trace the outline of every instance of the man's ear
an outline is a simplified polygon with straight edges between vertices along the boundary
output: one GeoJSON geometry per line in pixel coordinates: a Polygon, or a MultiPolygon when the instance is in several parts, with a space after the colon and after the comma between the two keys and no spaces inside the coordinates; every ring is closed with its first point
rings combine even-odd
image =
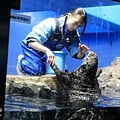
{"type": "Polygon", "coordinates": [[[68,18],[69,18],[73,15],[71,13],[68,13],[68,18]]]}

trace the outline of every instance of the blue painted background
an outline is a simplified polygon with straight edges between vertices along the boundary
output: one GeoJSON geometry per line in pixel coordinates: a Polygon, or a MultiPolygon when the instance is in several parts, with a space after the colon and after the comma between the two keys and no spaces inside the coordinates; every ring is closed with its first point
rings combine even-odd
{"type": "MultiPolygon", "coordinates": [[[[111,21],[103,21],[103,17],[101,21],[99,20],[100,25],[98,24],[97,23],[96,19],[93,19],[92,18],[88,19],[89,23],[88,21],[87,28],[85,34],[81,38],[82,43],[83,43],[89,46],[91,50],[95,51],[97,53],[99,60],[99,67],[103,67],[111,65],[110,64],[114,59],[116,57],[120,56],[120,33],[119,31],[115,32],[119,29],[119,25],[113,21],[113,27],[110,22],[111,21]],[[91,23],[90,21],[91,19],[91,23]],[[107,27],[104,27],[105,26],[107,27]],[[117,28],[118,26],[118,29],[117,28]],[[113,28],[115,29],[112,29],[113,28]]],[[[9,44],[8,57],[7,74],[17,74],[16,69],[17,60],[17,56],[22,53],[20,45],[20,41],[25,38],[27,34],[31,31],[32,27],[38,23],[42,20],[49,17],[54,17],[58,16],[58,14],[57,12],[49,11],[40,11],[36,12],[23,12],[19,14],[24,14],[30,16],[31,16],[31,24],[27,24],[18,22],[10,21],[10,27],[9,44]]],[[[69,71],[73,71],[75,69],[79,66],[80,66],[83,60],[77,60],[70,57],[68,53],[66,60],[66,64],[68,68],[69,71]]],[[[118,21],[120,17],[119,18],[118,17],[118,15],[116,20],[118,21]]],[[[66,49],[64,49],[62,50],[66,52],[66,49]]],[[[89,14],[90,13],[90,9],[87,10],[89,10],[89,14]]],[[[93,11],[91,12],[92,14],[93,12],[93,11]]],[[[99,13],[99,10],[98,11],[99,13]]]]}

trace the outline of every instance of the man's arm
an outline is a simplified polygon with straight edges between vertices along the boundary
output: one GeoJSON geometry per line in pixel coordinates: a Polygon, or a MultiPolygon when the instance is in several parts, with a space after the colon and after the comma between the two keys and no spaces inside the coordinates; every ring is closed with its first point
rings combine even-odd
{"type": "MultiPolygon", "coordinates": [[[[48,58],[47,60],[48,64],[54,63],[55,59],[55,57],[51,50],[48,48],[44,46],[37,41],[33,41],[35,42],[30,42],[28,43],[29,47],[30,47],[36,50],[46,53],[48,58]]],[[[32,40],[31,39],[31,41],[32,41],[32,40]]]]}

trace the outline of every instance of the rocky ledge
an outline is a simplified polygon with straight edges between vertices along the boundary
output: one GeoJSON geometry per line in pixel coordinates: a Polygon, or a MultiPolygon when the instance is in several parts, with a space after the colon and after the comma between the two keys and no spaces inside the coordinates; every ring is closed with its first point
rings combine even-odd
{"type": "Polygon", "coordinates": [[[33,97],[33,96],[41,98],[49,98],[52,96],[60,95],[67,96],[67,99],[73,101],[79,97],[79,99],[88,101],[91,100],[95,100],[95,99],[100,97],[100,94],[105,95],[110,97],[112,94],[112,97],[119,96],[120,90],[120,58],[118,57],[112,62],[110,66],[99,69],[98,66],[98,61],[97,56],[93,51],[92,53],[88,53],[81,66],[80,66],[74,71],[70,73],[64,73],[58,69],[56,65],[51,66],[55,72],[55,75],[32,76],[27,76],[11,75],[7,75],[6,80],[6,94],[14,95],[15,94],[25,96],[33,97]],[[102,74],[101,72],[102,69],[102,74]]]}
{"type": "Polygon", "coordinates": [[[102,70],[102,72],[98,78],[98,80],[102,94],[103,95],[110,97],[119,97],[120,99],[120,57],[116,57],[113,61],[114,62],[111,62],[110,66],[105,67],[101,68],[102,70]]]}

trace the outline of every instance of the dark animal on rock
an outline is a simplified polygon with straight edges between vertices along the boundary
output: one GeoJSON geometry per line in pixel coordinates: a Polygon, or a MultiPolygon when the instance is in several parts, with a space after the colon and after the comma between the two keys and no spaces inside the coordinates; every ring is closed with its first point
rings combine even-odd
{"type": "Polygon", "coordinates": [[[101,72],[100,68],[98,71],[98,58],[95,52],[91,51],[89,51],[87,56],[85,57],[83,62],[80,67],[79,67],[75,70],[72,72],[64,72],[59,69],[56,64],[52,64],[51,67],[54,71],[56,75],[57,79],[58,82],[63,86],[62,91],[65,92],[67,91],[67,93],[69,97],[69,99],[73,101],[78,99],[82,100],[86,100],[88,101],[93,100],[91,101],[95,100],[100,97],[100,94],[101,92],[99,88],[99,84],[97,78],[101,72]]]}

